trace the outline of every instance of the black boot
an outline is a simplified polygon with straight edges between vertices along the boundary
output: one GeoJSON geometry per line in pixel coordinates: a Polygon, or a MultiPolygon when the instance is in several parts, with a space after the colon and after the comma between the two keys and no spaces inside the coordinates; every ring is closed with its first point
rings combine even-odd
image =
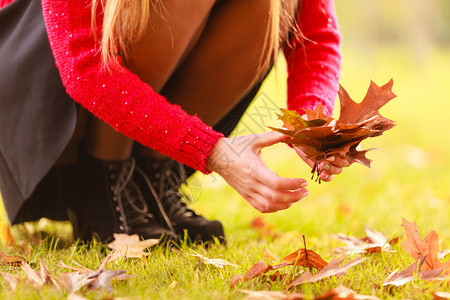
{"type": "Polygon", "coordinates": [[[69,182],[67,188],[76,191],[73,196],[67,201],[68,215],[74,229],[74,237],[83,241],[91,241],[93,236],[102,242],[112,241],[114,233],[136,234],[145,239],[158,238],[163,237],[164,241],[176,240],[177,236],[169,229],[163,226],[155,219],[154,210],[150,210],[144,198],[144,193],[152,194],[150,183],[144,174],[136,168],[134,159],[130,158],[124,161],[102,161],[84,153],[77,164],[76,179],[69,182]],[[136,184],[135,179],[149,184],[136,184]]]}
{"type": "MultiPolygon", "coordinates": [[[[149,158],[136,157],[137,164],[149,177],[153,187],[158,191],[158,195],[176,233],[183,241],[186,231],[188,240],[192,242],[213,242],[215,237],[223,244],[225,240],[225,236],[223,226],[219,221],[213,220],[209,220],[195,213],[193,210],[189,209],[183,199],[189,200],[189,196],[181,194],[179,190],[182,184],[186,182],[187,178],[185,169],[183,165],[171,159],[157,160],[153,160],[149,158]]],[[[154,207],[155,203],[149,202],[149,207],[154,207]]],[[[156,199],[149,198],[153,201],[156,199]]]]}

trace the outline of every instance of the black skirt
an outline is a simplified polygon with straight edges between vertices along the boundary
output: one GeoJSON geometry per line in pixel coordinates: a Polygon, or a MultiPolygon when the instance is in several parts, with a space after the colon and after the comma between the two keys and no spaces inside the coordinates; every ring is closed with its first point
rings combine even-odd
{"type": "MultiPolygon", "coordinates": [[[[40,0],[17,0],[0,10],[0,185],[0,189],[9,220],[12,224],[46,217],[55,220],[67,220],[64,202],[57,196],[60,185],[52,167],[67,145],[73,133],[76,124],[77,110],[76,104],[67,94],[60,78],[49,43],[43,18],[40,0]]],[[[228,136],[235,127],[261,86],[261,81],[213,128],[228,136]]],[[[190,175],[195,171],[189,170],[190,175]]]]}

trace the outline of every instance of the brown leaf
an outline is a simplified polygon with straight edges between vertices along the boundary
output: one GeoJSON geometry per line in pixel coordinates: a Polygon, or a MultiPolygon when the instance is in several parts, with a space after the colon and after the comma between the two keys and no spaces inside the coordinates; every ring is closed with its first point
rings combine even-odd
{"type": "Polygon", "coordinates": [[[0,265],[4,265],[13,266],[17,267],[22,265],[23,262],[27,263],[27,262],[24,258],[17,256],[11,256],[5,253],[1,252],[0,253],[0,265]]]}
{"type": "Polygon", "coordinates": [[[427,257],[422,267],[422,270],[426,270],[443,269],[445,274],[450,274],[450,262],[448,261],[444,263],[440,262],[438,258],[439,248],[439,239],[437,233],[434,231],[429,232],[423,241],[420,237],[419,232],[417,226],[415,222],[409,222],[403,218],[402,221],[402,225],[405,229],[406,239],[401,244],[404,250],[409,254],[416,260],[422,257],[427,257]]]}
{"type": "Polygon", "coordinates": [[[422,269],[427,258],[426,256],[417,260],[412,264],[405,269],[399,272],[397,269],[388,276],[383,283],[383,286],[392,285],[396,286],[400,286],[417,279],[424,280],[441,280],[445,277],[439,276],[443,273],[443,269],[425,270],[424,272],[422,269]]]}
{"type": "Polygon", "coordinates": [[[262,299],[271,300],[301,300],[306,299],[304,295],[297,293],[286,294],[285,292],[279,291],[259,291],[243,290],[239,290],[243,293],[247,294],[247,296],[243,299],[252,300],[258,300],[262,299]]]}
{"type": "Polygon", "coordinates": [[[391,79],[388,83],[380,87],[376,85],[372,80],[366,95],[361,103],[355,103],[344,89],[340,86],[338,94],[339,94],[341,110],[339,119],[336,123],[341,124],[353,124],[361,123],[370,119],[370,118],[380,116],[378,110],[388,102],[397,96],[392,92],[393,80],[391,79]]]}
{"type": "Polygon", "coordinates": [[[354,291],[341,285],[327,292],[320,296],[315,297],[314,300],[375,300],[379,299],[378,297],[358,294],[354,291]]]}
{"type": "Polygon", "coordinates": [[[122,234],[114,233],[115,240],[107,245],[112,251],[111,261],[113,261],[124,258],[142,258],[142,256],[148,256],[150,253],[143,251],[159,243],[159,239],[155,239],[141,240],[138,235],[134,234],[135,235],[122,234]]]}
{"type": "Polygon", "coordinates": [[[264,261],[262,259],[255,264],[243,275],[242,276],[234,275],[230,283],[230,287],[233,287],[242,281],[247,281],[255,278],[266,273],[274,268],[270,265],[266,265],[264,261]]]}
{"type": "Polygon", "coordinates": [[[339,257],[341,258],[334,259],[325,267],[315,275],[311,275],[309,271],[305,271],[300,278],[291,283],[288,287],[290,289],[298,285],[308,282],[316,282],[328,277],[335,276],[340,276],[345,275],[347,270],[352,267],[364,261],[366,259],[357,258],[352,260],[341,266],[339,266],[342,262],[344,260],[344,256],[339,257]]]}
{"type": "Polygon", "coordinates": [[[339,94],[341,105],[340,117],[334,125],[331,117],[327,116],[323,113],[323,109],[320,105],[313,111],[304,109],[309,120],[304,120],[296,111],[292,111],[281,109],[282,115],[277,116],[283,121],[283,128],[277,128],[269,127],[271,129],[284,134],[289,137],[285,142],[301,149],[311,161],[315,163],[312,173],[317,175],[317,179],[320,181],[319,175],[321,171],[317,166],[325,159],[332,156],[338,156],[343,159],[347,160],[349,164],[357,162],[370,167],[371,160],[365,156],[370,149],[361,151],[357,149],[360,142],[369,137],[375,137],[383,134],[383,132],[395,126],[394,122],[384,117],[379,114],[379,109],[396,96],[391,91],[393,83],[392,80],[380,88],[372,81],[365,97],[361,103],[355,103],[344,89],[340,86],[339,94]]]}
{"type": "Polygon", "coordinates": [[[299,249],[285,257],[284,260],[293,264],[297,266],[300,266],[308,268],[315,268],[319,270],[320,270],[327,266],[328,264],[320,255],[313,251],[308,249],[307,250],[303,249],[299,249]]]}

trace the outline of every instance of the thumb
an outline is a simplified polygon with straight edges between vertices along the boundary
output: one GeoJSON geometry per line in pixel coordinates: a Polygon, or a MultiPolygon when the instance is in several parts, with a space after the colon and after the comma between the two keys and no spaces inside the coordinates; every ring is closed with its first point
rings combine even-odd
{"type": "Polygon", "coordinates": [[[270,146],[280,142],[286,139],[287,138],[284,134],[278,133],[280,132],[270,131],[272,132],[268,132],[257,134],[257,136],[258,136],[255,142],[255,146],[259,147],[261,148],[270,146]]]}

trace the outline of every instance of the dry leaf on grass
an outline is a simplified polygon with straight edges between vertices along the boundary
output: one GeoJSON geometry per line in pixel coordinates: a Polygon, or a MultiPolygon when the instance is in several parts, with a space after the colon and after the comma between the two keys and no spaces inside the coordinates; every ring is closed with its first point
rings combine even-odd
{"type": "Polygon", "coordinates": [[[18,267],[22,265],[22,263],[27,263],[27,262],[24,258],[17,256],[11,256],[5,253],[1,252],[0,253],[0,265],[6,265],[11,266],[18,267]]]}
{"type": "Polygon", "coordinates": [[[78,267],[74,267],[61,263],[61,266],[75,271],[74,273],[65,273],[58,277],[54,277],[54,284],[59,287],[63,288],[69,292],[74,292],[84,286],[91,290],[94,289],[105,289],[112,293],[112,285],[111,281],[114,279],[119,280],[125,280],[134,276],[130,274],[126,274],[126,270],[106,270],[105,265],[112,258],[111,254],[107,257],[106,257],[98,269],[94,271],[84,267],[79,264],[74,262],[78,267]]]}
{"type": "Polygon", "coordinates": [[[441,276],[443,269],[426,270],[422,270],[427,257],[426,256],[416,261],[405,269],[399,272],[397,269],[388,276],[383,283],[383,286],[392,285],[397,286],[401,286],[411,281],[417,280],[424,280],[428,281],[433,280],[443,280],[445,277],[441,276]]]}
{"type": "Polygon", "coordinates": [[[297,279],[288,286],[288,290],[298,285],[309,282],[316,282],[328,277],[335,276],[340,276],[345,275],[347,270],[352,267],[366,260],[365,258],[357,258],[352,260],[341,266],[339,266],[342,262],[346,256],[341,256],[340,258],[334,259],[325,267],[315,275],[311,275],[311,273],[307,270],[297,279]]]}
{"type": "Polygon", "coordinates": [[[107,245],[112,250],[111,261],[113,261],[124,258],[141,258],[148,255],[150,253],[143,251],[159,243],[159,239],[153,239],[141,240],[138,235],[119,234],[115,233],[114,236],[115,240],[107,245]]]}
{"type": "Polygon", "coordinates": [[[315,268],[319,270],[320,270],[327,266],[328,264],[320,255],[313,251],[308,249],[300,249],[285,257],[284,260],[291,263],[296,266],[300,266],[308,268],[315,268]]]}
{"type": "Polygon", "coordinates": [[[239,267],[238,265],[234,264],[222,259],[211,259],[201,255],[196,252],[192,250],[192,252],[195,254],[190,254],[188,255],[199,257],[205,264],[214,265],[215,267],[222,268],[226,265],[237,267],[239,267]]]}
{"type": "Polygon", "coordinates": [[[314,300],[375,300],[379,299],[378,297],[366,295],[362,295],[358,294],[354,291],[341,285],[327,292],[320,296],[315,297],[314,300]]]}
{"type": "Polygon", "coordinates": [[[240,290],[241,292],[246,294],[246,295],[245,299],[250,300],[257,300],[261,299],[266,300],[301,300],[305,299],[305,296],[301,294],[297,293],[286,294],[285,292],[279,291],[258,291],[244,290],[240,290]]]}
{"type": "Polygon", "coordinates": [[[339,253],[343,253],[351,255],[360,254],[369,254],[385,252],[393,252],[391,244],[398,242],[398,238],[396,238],[389,240],[385,235],[366,226],[365,229],[366,237],[362,238],[357,238],[349,235],[341,234],[333,235],[333,237],[347,245],[344,247],[336,248],[335,251],[339,253]]]}
{"type": "Polygon", "coordinates": [[[416,260],[417,260],[423,257],[427,257],[426,258],[421,268],[422,271],[439,269],[443,269],[445,275],[450,275],[450,260],[444,263],[440,262],[438,258],[439,248],[439,239],[437,234],[434,230],[428,233],[426,237],[422,240],[419,234],[418,228],[415,222],[409,222],[403,218],[402,221],[402,225],[405,229],[406,239],[401,244],[404,250],[409,254],[416,260]]]}
{"type": "Polygon", "coordinates": [[[339,89],[340,106],[341,104],[340,116],[334,125],[332,122],[333,118],[326,116],[323,112],[323,108],[320,104],[314,111],[304,109],[308,120],[304,120],[296,111],[292,111],[281,109],[283,115],[279,115],[279,119],[283,121],[283,128],[277,128],[269,127],[273,130],[284,134],[290,137],[285,142],[301,149],[311,161],[315,162],[312,173],[317,175],[320,183],[320,171],[319,166],[321,162],[332,156],[337,156],[348,161],[349,164],[357,162],[370,167],[370,161],[365,155],[368,150],[359,151],[357,148],[361,141],[369,137],[375,137],[383,134],[383,132],[395,126],[393,121],[384,117],[379,114],[379,109],[396,96],[392,91],[393,80],[383,86],[379,87],[372,81],[366,95],[361,103],[355,103],[341,85],[339,89]]]}
{"type": "Polygon", "coordinates": [[[450,299],[450,293],[446,292],[437,292],[433,294],[434,300],[445,300],[450,299]]]}

